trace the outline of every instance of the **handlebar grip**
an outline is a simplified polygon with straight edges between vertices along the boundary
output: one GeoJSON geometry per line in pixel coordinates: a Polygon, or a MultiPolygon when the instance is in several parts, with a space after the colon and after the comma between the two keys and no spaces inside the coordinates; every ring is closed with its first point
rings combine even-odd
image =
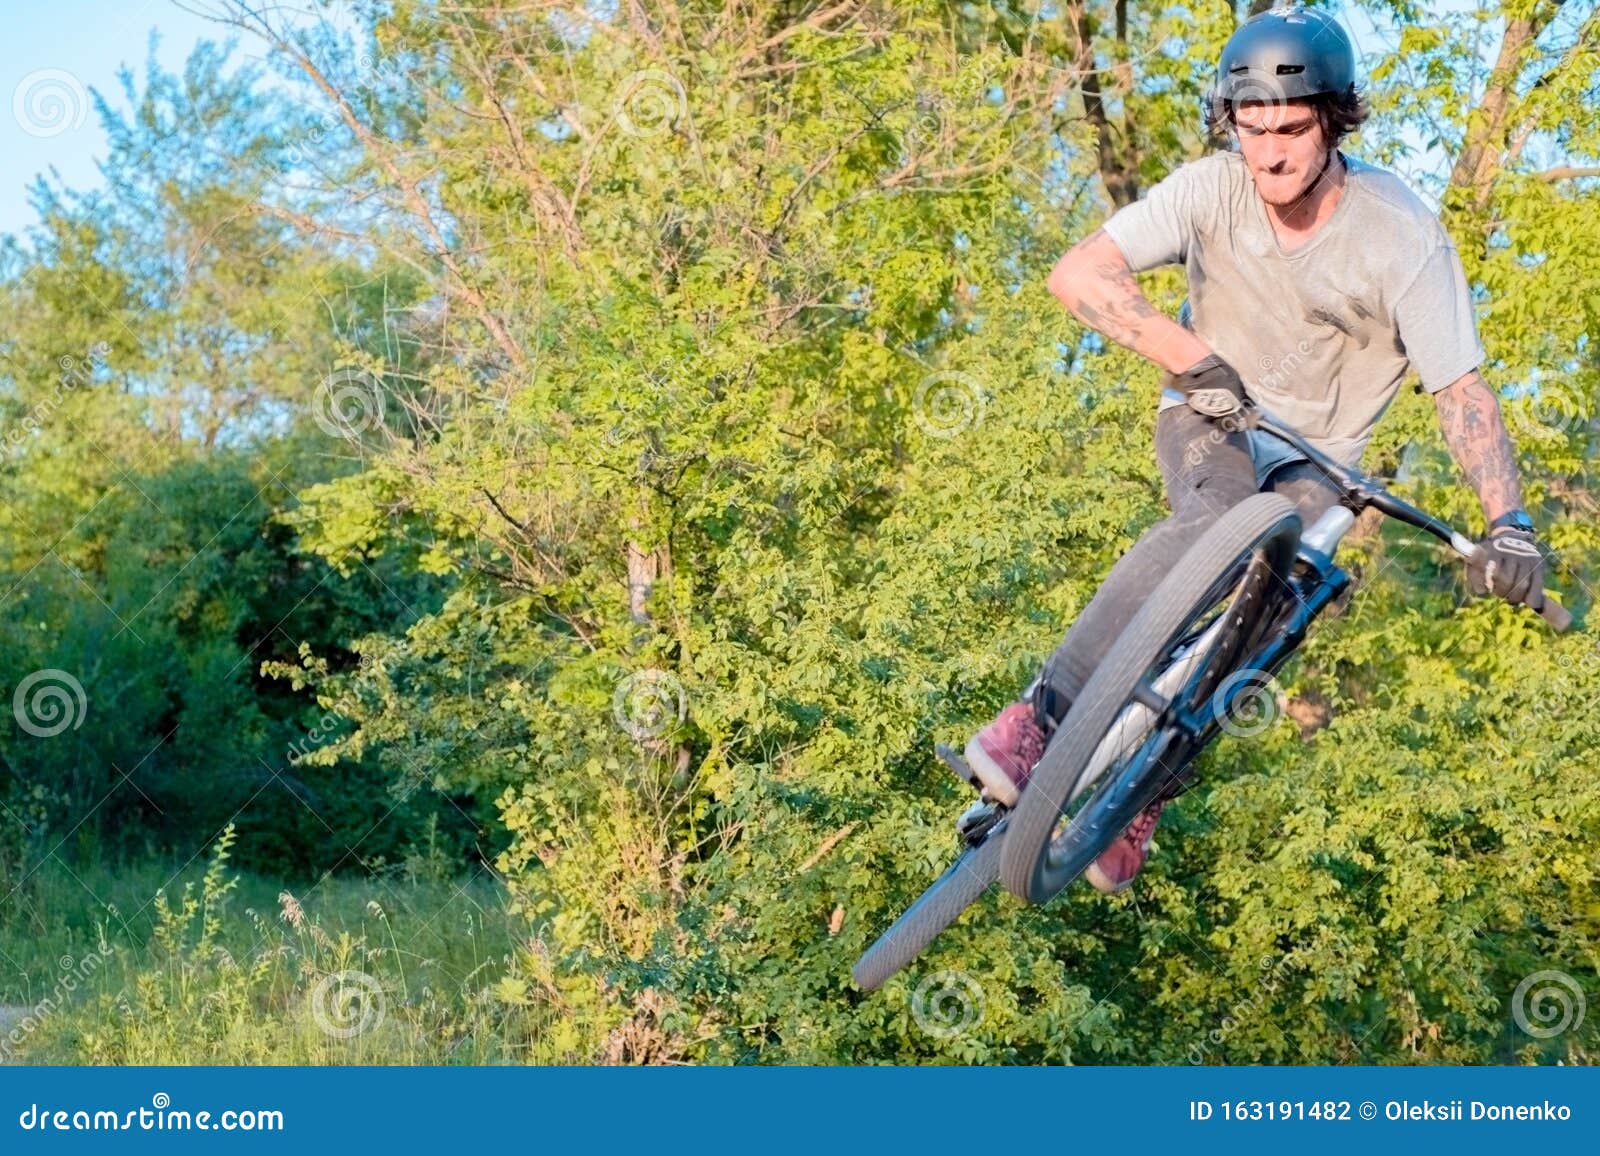
{"type": "MultiPolygon", "coordinates": [[[[1538,613],[1556,633],[1565,633],[1572,625],[1571,613],[1562,605],[1547,598],[1538,613]]],[[[1469,560],[1480,546],[1458,534],[1452,539],[1451,544],[1462,557],[1469,560]]]]}
{"type": "Polygon", "coordinates": [[[1564,633],[1569,629],[1572,623],[1572,618],[1570,612],[1560,604],[1547,598],[1539,613],[1556,633],[1564,633]]]}

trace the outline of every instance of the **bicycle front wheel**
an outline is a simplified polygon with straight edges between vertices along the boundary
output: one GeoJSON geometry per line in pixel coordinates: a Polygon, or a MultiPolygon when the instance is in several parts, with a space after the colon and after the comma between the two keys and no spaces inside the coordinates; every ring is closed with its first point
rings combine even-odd
{"type": "Polygon", "coordinates": [[[1233,673],[1289,590],[1287,582],[1302,524],[1292,502],[1276,494],[1261,492],[1232,507],[1199,539],[1161,582],[1100,663],[1033,772],[1012,816],[1001,858],[1001,877],[1009,890],[1032,903],[1046,903],[1076,878],[1169,783],[1172,767],[1185,765],[1198,751],[1184,748],[1189,737],[1165,721],[1174,706],[1191,712],[1203,707],[1222,680],[1233,673]],[[1093,794],[1070,815],[1067,809],[1093,786],[1093,794]]]}

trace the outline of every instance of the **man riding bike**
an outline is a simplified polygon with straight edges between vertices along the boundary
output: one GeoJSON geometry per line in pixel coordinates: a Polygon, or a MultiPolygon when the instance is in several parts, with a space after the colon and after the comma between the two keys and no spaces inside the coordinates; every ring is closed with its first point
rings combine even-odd
{"type": "MultiPolygon", "coordinates": [[[[1047,741],[1096,666],[1160,580],[1223,512],[1260,489],[1290,496],[1308,527],[1339,497],[1336,489],[1292,447],[1241,420],[1245,404],[1260,404],[1338,462],[1355,465],[1409,368],[1433,397],[1450,452],[1478,494],[1490,530],[1468,567],[1471,590],[1542,609],[1544,563],[1522,497],[1513,450],[1493,391],[1476,371],[1485,358],[1461,261],[1440,222],[1398,176],[1344,155],[1337,146],[1368,114],[1355,83],[1354,48],[1338,22],[1319,12],[1293,8],[1264,12],[1238,28],[1223,49],[1205,121],[1213,135],[1231,135],[1237,147],[1183,165],[1061,257],[1047,285],[1075,318],[1165,369],[1154,443],[1172,514],[1154,526],[1119,560],[1034,683],[968,742],[964,756],[993,799],[1013,807],[1047,741]],[[1179,261],[1185,265],[1190,299],[1176,323],[1150,305],[1132,274],[1179,261]]],[[[1144,862],[1160,813],[1182,784],[1149,805],[1085,873],[1106,894],[1126,889],[1144,862]]]]}

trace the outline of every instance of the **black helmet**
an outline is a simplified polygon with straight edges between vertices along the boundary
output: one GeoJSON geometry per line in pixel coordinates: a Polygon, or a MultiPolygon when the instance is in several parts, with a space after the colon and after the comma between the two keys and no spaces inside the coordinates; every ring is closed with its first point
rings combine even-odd
{"type": "Polygon", "coordinates": [[[1352,43],[1338,21],[1323,12],[1294,7],[1265,11],[1253,17],[1235,31],[1222,49],[1216,83],[1211,96],[1215,111],[1220,115],[1223,101],[1257,100],[1275,103],[1327,93],[1344,93],[1355,84],[1356,66],[1352,43]]]}

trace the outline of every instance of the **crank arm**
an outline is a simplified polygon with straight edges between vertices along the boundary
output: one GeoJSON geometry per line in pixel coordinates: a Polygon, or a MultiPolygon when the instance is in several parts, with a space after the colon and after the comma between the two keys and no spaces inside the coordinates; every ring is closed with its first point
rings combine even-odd
{"type": "Polygon", "coordinates": [[[981,793],[982,785],[962,754],[942,742],[936,744],[936,754],[963,782],[981,793]]]}

